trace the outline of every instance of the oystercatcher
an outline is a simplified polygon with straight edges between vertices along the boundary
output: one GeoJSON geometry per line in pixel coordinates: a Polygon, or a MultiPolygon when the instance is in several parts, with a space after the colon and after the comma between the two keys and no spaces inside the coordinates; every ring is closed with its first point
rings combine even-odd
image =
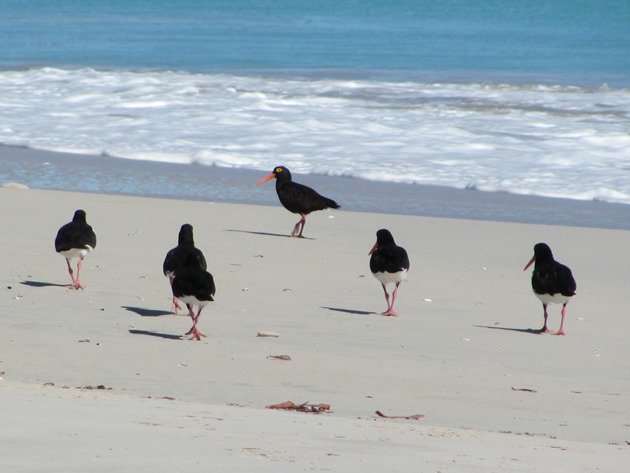
{"type": "Polygon", "coordinates": [[[562,304],[560,329],[552,334],[559,335],[564,335],[563,326],[565,315],[566,306],[571,297],[575,295],[577,286],[570,269],[566,266],[554,260],[552,252],[549,246],[544,243],[537,243],[534,247],[534,255],[524,268],[525,271],[535,262],[534,269],[532,273],[532,290],[542,303],[544,311],[544,324],[539,332],[548,332],[547,323],[548,314],[546,306],[550,303],[558,303],[562,304]]]}
{"type": "Polygon", "coordinates": [[[410,266],[409,258],[405,249],[395,244],[392,234],[387,229],[381,229],[376,232],[377,241],[369,253],[371,255],[370,262],[370,269],[374,276],[381,282],[388,306],[386,311],[381,314],[389,317],[398,315],[394,310],[394,304],[400,283],[405,279],[410,266]],[[391,296],[391,302],[386,286],[393,282],[395,286],[391,296]]]}
{"type": "Polygon", "coordinates": [[[291,236],[295,236],[302,237],[302,233],[305,225],[306,216],[314,211],[329,208],[336,209],[340,207],[334,200],[322,196],[311,188],[292,181],[290,170],[283,166],[278,166],[268,175],[258,181],[256,185],[260,185],[272,179],[276,179],[276,190],[281,203],[289,212],[300,214],[301,218],[294,227],[291,236]]]}
{"type": "Polygon", "coordinates": [[[182,267],[178,268],[174,276],[172,287],[174,297],[185,303],[193,324],[191,329],[185,334],[191,336],[188,338],[198,340],[206,336],[196,327],[202,310],[213,298],[216,290],[213,278],[211,274],[205,270],[205,261],[201,252],[191,252],[187,254],[182,267]],[[194,305],[199,306],[196,315],[193,309],[194,305]]]}
{"type": "Polygon", "coordinates": [[[59,230],[55,239],[55,247],[56,251],[65,257],[72,284],[72,289],[84,289],[80,282],[80,271],[84,257],[96,247],[96,236],[91,226],[86,223],[86,212],[80,209],[75,211],[72,221],[62,226],[59,230]],[[79,258],[77,264],[76,279],[74,276],[71,261],[75,256],[79,258]]]}
{"type": "MultiPolygon", "coordinates": [[[[193,235],[193,227],[189,224],[185,224],[181,226],[178,237],[178,245],[167,252],[163,265],[163,273],[169,278],[169,282],[172,290],[173,284],[173,279],[177,271],[183,267],[189,254],[195,254],[201,268],[206,271],[207,267],[205,258],[201,250],[195,247],[193,235]]],[[[172,300],[175,315],[180,307],[174,294],[172,300]]]]}

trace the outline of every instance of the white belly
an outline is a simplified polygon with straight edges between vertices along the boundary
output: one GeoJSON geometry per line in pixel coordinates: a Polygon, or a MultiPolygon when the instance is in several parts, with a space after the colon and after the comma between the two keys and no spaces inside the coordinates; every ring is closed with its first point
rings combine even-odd
{"type": "Polygon", "coordinates": [[[85,248],[73,248],[69,250],[59,252],[67,259],[70,260],[70,259],[78,257],[83,258],[93,249],[87,245],[86,246],[85,248]]]}
{"type": "Polygon", "coordinates": [[[183,297],[178,297],[178,301],[179,300],[186,304],[195,305],[200,307],[201,308],[205,307],[209,302],[208,300],[201,300],[203,301],[198,300],[195,296],[181,296],[183,297]]]}
{"type": "Polygon", "coordinates": [[[540,300],[544,304],[554,303],[559,304],[564,304],[568,302],[571,298],[570,296],[565,296],[559,293],[554,295],[544,294],[540,294],[534,293],[540,300]]]}
{"type": "Polygon", "coordinates": [[[386,285],[392,283],[398,283],[403,281],[406,277],[408,271],[406,270],[393,273],[387,272],[378,272],[372,274],[382,283],[380,284],[386,285]]]}

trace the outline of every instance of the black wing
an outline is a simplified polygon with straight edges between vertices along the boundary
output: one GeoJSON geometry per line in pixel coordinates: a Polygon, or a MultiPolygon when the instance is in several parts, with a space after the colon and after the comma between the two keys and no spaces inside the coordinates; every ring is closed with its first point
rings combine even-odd
{"type": "Polygon", "coordinates": [[[553,264],[543,266],[539,269],[535,269],[532,275],[532,288],[538,294],[551,294],[549,295],[561,294],[565,296],[571,296],[575,295],[577,287],[575,280],[570,269],[566,266],[554,261],[553,264]]]}
{"type": "Polygon", "coordinates": [[[55,239],[55,248],[57,252],[66,251],[75,248],[84,248],[89,245],[92,249],[96,247],[96,236],[91,226],[83,222],[70,222],[60,228],[55,239]]]}
{"type": "Polygon", "coordinates": [[[216,291],[214,280],[212,276],[209,272],[197,268],[185,267],[178,272],[175,276],[172,287],[174,296],[178,298],[185,296],[194,296],[199,300],[208,300],[212,301],[216,291]]]}
{"type": "Polygon", "coordinates": [[[382,272],[386,272],[395,273],[404,270],[408,270],[410,267],[410,263],[408,255],[405,249],[396,245],[389,244],[380,246],[377,249],[372,255],[370,259],[370,269],[373,273],[382,272]]]}
{"type": "Polygon", "coordinates": [[[286,209],[293,213],[302,213],[307,214],[314,211],[329,208],[335,209],[340,207],[335,201],[321,195],[313,189],[307,186],[294,182],[290,182],[280,186],[276,189],[281,203],[286,209]]]}
{"type": "Polygon", "coordinates": [[[170,272],[174,273],[181,269],[189,261],[194,261],[196,266],[204,270],[207,270],[207,263],[202,251],[195,247],[190,245],[178,245],[178,246],[170,250],[167,254],[163,263],[163,272],[165,275],[170,272]]]}

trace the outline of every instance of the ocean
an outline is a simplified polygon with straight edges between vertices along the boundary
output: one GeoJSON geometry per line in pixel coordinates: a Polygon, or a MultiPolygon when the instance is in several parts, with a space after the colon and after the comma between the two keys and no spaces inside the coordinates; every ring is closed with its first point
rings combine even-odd
{"type": "MultiPolygon", "coordinates": [[[[461,189],[630,204],[630,3],[626,0],[435,1],[269,0],[225,1],[97,0],[1,0],[0,5],[0,145],[90,155],[99,160],[121,158],[138,161],[237,168],[266,171],[282,163],[296,173],[347,177],[361,180],[440,186],[461,189]]],[[[57,176],[43,185],[62,189],[64,180],[57,176]]],[[[0,170],[0,178],[11,173],[10,163],[0,170]]]]}

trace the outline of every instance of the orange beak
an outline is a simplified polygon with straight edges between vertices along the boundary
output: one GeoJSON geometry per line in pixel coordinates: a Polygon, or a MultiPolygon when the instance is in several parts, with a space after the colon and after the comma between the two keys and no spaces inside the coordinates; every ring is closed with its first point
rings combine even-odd
{"type": "Polygon", "coordinates": [[[536,257],[534,255],[529,261],[526,266],[525,265],[524,271],[528,269],[535,261],[536,257]]]}
{"type": "Polygon", "coordinates": [[[256,185],[261,185],[272,179],[276,178],[276,176],[274,173],[270,173],[270,174],[264,177],[257,182],[256,185]]]}
{"type": "Polygon", "coordinates": [[[368,254],[371,255],[377,250],[378,245],[379,244],[375,243],[371,250],[370,250],[368,254]]]}

